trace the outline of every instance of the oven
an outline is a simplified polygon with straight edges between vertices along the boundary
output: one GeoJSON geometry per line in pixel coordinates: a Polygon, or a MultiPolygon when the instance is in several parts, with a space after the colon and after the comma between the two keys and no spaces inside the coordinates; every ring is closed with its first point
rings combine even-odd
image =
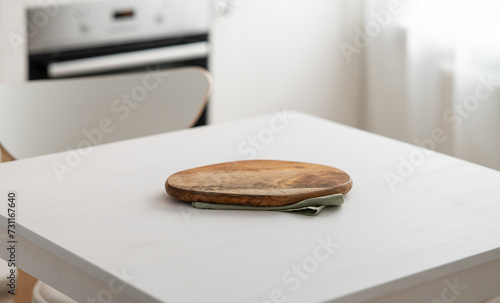
{"type": "MultiPolygon", "coordinates": [[[[209,49],[208,35],[211,11],[211,0],[50,0],[44,1],[34,1],[27,9],[27,29],[28,45],[27,76],[28,80],[53,79],[123,73],[153,69],[166,69],[185,66],[198,66],[208,69],[209,49]]],[[[197,124],[206,124],[206,108],[197,124]]]]}

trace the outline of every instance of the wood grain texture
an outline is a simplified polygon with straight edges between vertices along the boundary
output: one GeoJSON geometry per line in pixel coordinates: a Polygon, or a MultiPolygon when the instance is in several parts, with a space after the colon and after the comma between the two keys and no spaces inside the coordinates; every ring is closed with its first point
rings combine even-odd
{"type": "Polygon", "coordinates": [[[271,160],[248,160],[223,163],[195,168],[175,173],[168,178],[165,185],[167,193],[174,198],[185,201],[210,202],[215,203],[260,206],[280,206],[289,205],[306,199],[339,193],[346,194],[352,187],[352,181],[349,175],[342,170],[329,166],[299,162],[271,160]]]}

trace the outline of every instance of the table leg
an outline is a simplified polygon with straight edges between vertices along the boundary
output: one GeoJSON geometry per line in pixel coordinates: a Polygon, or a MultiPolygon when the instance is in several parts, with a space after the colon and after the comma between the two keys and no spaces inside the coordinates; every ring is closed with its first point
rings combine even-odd
{"type": "Polygon", "coordinates": [[[14,297],[14,303],[32,303],[32,298],[33,290],[34,286],[37,281],[37,279],[31,276],[18,268],[18,273],[16,290],[16,294],[14,297]]]}
{"type": "Polygon", "coordinates": [[[12,156],[10,156],[6,150],[0,145],[1,162],[7,162],[15,160],[12,156]]]}

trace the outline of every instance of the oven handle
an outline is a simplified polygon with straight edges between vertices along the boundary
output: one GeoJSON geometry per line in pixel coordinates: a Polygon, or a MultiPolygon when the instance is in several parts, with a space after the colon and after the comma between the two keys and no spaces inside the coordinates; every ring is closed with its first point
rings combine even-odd
{"type": "Polygon", "coordinates": [[[50,78],[66,77],[71,76],[75,76],[115,70],[161,63],[167,63],[202,58],[207,56],[209,51],[208,42],[198,42],[193,43],[164,47],[109,55],[49,63],[48,67],[48,74],[50,78]]]}

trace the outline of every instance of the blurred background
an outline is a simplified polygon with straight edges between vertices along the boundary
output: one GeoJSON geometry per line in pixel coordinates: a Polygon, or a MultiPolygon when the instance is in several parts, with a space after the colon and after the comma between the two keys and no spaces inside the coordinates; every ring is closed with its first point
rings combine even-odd
{"type": "Polygon", "coordinates": [[[272,112],[285,108],[301,111],[407,142],[420,145],[493,168],[500,169],[500,104],[497,84],[500,80],[499,39],[496,34],[500,2],[492,0],[314,0],[310,1],[284,0],[40,0],[34,1],[0,0],[0,81],[17,82],[57,79],[162,68],[197,65],[207,68],[214,77],[214,89],[206,112],[200,124],[219,123],[272,112]]]}
{"type": "MultiPolygon", "coordinates": [[[[0,83],[26,83],[38,81],[56,81],[69,78],[84,78],[141,71],[151,72],[186,66],[199,66],[208,69],[213,77],[213,90],[208,104],[197,125],[215,124],[288,109],[300,111],[406,142],[418,145],[496,169],[500,168],[500,40],[498,36],[500,1],[494,0],[182,0],[0,0],[0,83]]],[[[40,97],[32,95],[34,103],[40,97]]]]}

